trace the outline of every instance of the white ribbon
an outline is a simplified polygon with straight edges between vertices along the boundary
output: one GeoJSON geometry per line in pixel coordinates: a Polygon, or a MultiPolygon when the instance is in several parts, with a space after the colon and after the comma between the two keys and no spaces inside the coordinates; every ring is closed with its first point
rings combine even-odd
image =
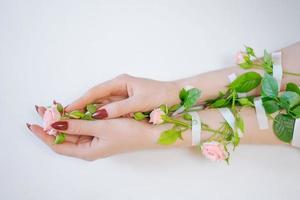
{"type": "Polygon", "coordinates": [[[189,113],[192,117],[192,146],[195,146],[200,144],[201,142],[201,122],[200,117],[198,113],[199,112],[189,112],[189,113]]]}
{"type": "Polygon", "coordinates": [[[259,127],[261,130],[268,129],[269,127],[268,120],[265,110],[263,106],[261,97],[256,97],[255,99],[254,97],[254,102],[256,113],[257,120],[259,127]]]}
{"type": "MultiPolygon", "coordinates": [[[[237,77],[235,73],[233,73],[229,75],[228,78],[231,84],[237,77]]],[[[239,98],[247,97],[247,93],[239,93],[237,94],[239,98]]]]}
{"type": "Polygon", "coordinates": [[[294,129],[292,143],[291,142],[292,146],[300,148],[300,119],[296,119],[294,127],[294,129]]]}
{"type": "Polygon", "coordinates": [[[182,106],[180,108],[175,111],[172,115],[173,116],[175,116],[181,113],[186,109],[184,108],[186,107],[182,106]]]}
{"type": "MultiPolygon", "coordinates": [[[[230,109],[228,108],[218,108],[218,109],[222,115],[223,117],[232,129],[235,130],[236,124],[235,126],[236,121],[235,123],[235,118],[230,109]]],[[[243,135],[242,131],[239,129],[237,130],[238,132],[239,137],[242,137],[243,135]]]]}
{"type": "Polygon", "coordinates": [[[273,69],[273,76],[277,82],[278,84],[278,89],[280,92],[282,78],[283,74],[281,58],[281,52],[276,52],[272,53],[273,69]]]}

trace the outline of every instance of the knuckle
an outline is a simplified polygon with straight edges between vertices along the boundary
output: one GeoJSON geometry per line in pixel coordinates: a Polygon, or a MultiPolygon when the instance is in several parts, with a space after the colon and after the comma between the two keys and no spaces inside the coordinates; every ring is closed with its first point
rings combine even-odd
{"type": "Polygon", "coordinates": [[[116,79],[121,80],[128,80],[131,76],[125,73],[121,74],[116,77],[116,79]]]}

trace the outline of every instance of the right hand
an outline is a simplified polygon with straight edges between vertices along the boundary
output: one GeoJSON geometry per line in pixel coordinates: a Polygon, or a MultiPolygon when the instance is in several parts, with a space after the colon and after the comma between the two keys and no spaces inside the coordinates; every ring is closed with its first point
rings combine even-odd
{"type": "Polygon", "coordinates": [[[67,106],[66,111],[69,112],[78,109],[83,109],[87,104],[94,103],[102,103],[106,105],[100,107],[93,117],[97,119],[110,118],[115,118],[139,111],[149,111],[160,106],[162,104],[166,104],[170,106],[179,103],[178,93],[180,89],[176,83],[177,82],[165,82],[142,78],[133,77],[125,74],[126,75],[121,75],[113,79],[100,84],[88,90],[84,95],[74,102],[67,106]]]}

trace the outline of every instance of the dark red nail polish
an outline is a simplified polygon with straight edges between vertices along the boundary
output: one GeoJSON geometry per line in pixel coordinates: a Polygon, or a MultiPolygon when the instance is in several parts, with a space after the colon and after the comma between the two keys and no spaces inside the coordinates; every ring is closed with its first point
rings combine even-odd
{"type": "Polygon", "coordinates": [[[67,130],[68,126],[68,122],[66,121],[59,121],[55,122],[52,124],[51,125],[52,128],[59,130],[67,130]]]}
{"type": "Polygon", "coordinates": [[[38,108],[40,107],[36,105],[35,106],[36,112],[39,113],[38,108]]]}
{"type": "Polygon", "coordinates": [[[106,110],[105,109],[101,109],[97,111],[91,116],[95,119],[103,119],[109,116],[108,115],[108,114],[106,110]]]}
{"type": "Polygon", "coordinates": [[[27,127],[30,131],[31,129],[31,124],[27,123],[26,124],[27,127]]]}

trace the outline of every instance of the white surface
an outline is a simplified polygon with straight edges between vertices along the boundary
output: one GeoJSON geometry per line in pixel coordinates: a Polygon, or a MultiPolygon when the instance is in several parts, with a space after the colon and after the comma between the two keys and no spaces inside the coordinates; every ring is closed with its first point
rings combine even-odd
{"type": "Polygon", "coordinates": [[[55,99],[66,104],[84,92],[90,86],[124,73],[164,80],[171,80],[233,65],[235,52],[245,44],[253,46],[261,56],[264,49],[276,50],[300,39],[300,3],[296,0],[212,1],[124,1],[104,1],[96,0],[84,1],[40,0],[32,1],[0,0],[0,74],[1,78],[0,91],[1,119],[0,160],[0,199],[44,200],[77,199],[223,199],[299,199],[300,171],[300,150],[287,147],[253,146],[242,146],[233,155],[230,166],[209,162],[190,149],[153,150],[124,154],[93,162],[88,162],[60,156],[53,153],[24,127],[26,122],[41,122],[34,111],[34,104],[47,105],[55,99]]]}

